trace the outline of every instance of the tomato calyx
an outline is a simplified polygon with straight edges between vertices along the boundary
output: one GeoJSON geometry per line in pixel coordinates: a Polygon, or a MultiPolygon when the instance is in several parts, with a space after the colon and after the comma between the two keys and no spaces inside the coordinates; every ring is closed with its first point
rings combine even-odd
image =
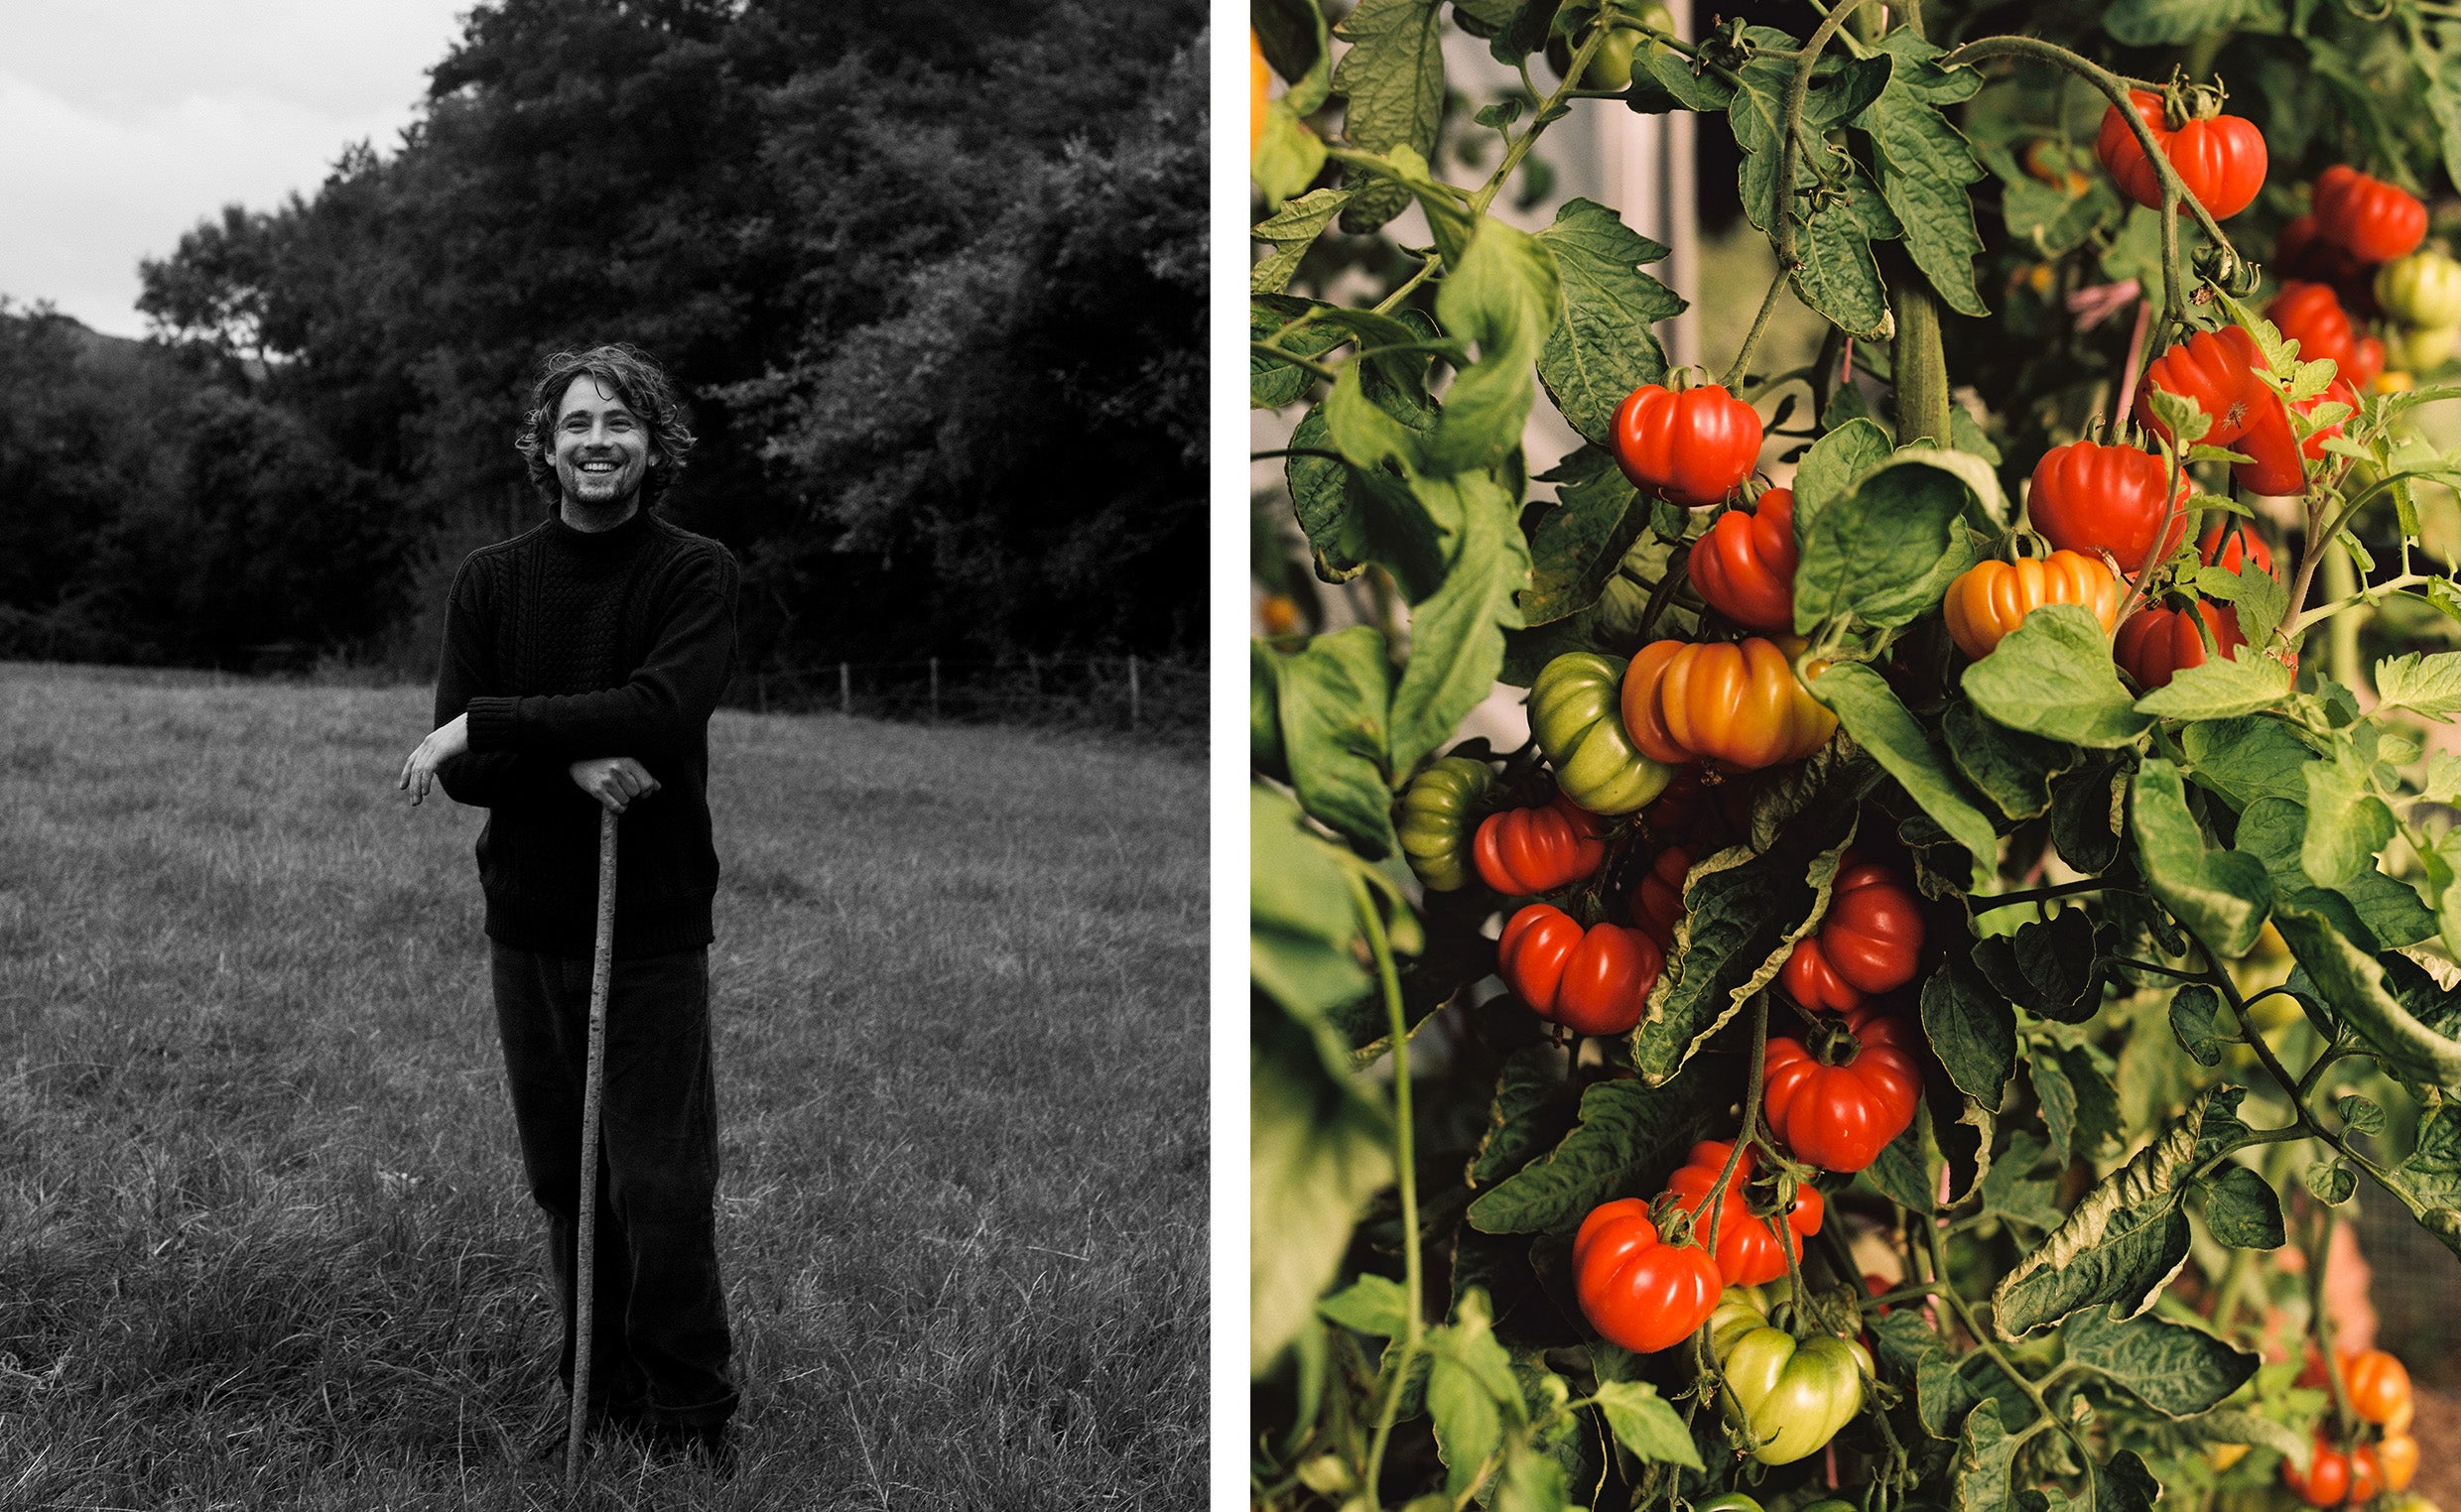
{"type": "Polygon", "coordinates": [[[1812,1012],[1808,1016],[1813,1022],[1804,1046],[1815,1062],[1825,1068],[1852,1065],[1861,1053],[1862,1045],[1842,1014],[1812,1012]]]}

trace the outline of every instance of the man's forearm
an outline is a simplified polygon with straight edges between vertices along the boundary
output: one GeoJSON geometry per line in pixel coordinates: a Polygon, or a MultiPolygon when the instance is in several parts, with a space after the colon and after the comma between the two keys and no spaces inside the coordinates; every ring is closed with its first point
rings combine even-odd
{"type": "Polygon", "coordinates": [[[730,606],[713,594],[696,594],[674,619],[650,659],[619,688],[576,694],[472,697],[465,704],[471,749],[479,753],[520,751],[562,762],[622,754],[653,762],[688,749],[713,711],[732,670],[733,640],[730,606]]]}

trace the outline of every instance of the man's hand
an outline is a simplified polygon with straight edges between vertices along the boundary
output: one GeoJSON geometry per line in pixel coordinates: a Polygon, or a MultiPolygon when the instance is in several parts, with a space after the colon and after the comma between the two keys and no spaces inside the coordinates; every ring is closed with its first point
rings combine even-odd
{"type": "Polygon", "coordinates": [[[611,812],[621,815],[632,801],[653,795],[661,786],[640,763],[630,757],[604,757],[573,762],[568,769],[570,777],[583,791],[611,812]]]}
{"type": "Polygon", "coordinates": [[[468,751],[467,716],[463,713],[431,732],[410,755],[400,775],[399,788],[410,791],[416,782],[412,805],[418,806],[427,794],[437,769],[446,761],[468,751]]]}

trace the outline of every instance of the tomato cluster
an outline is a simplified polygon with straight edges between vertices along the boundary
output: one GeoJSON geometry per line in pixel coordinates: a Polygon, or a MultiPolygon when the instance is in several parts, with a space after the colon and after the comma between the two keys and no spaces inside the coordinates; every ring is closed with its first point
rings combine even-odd
{"type": "Polygon", "coordinates": [[[1741,1286],[1728,1289],[1710,1317],[1711,1348],[1725,1378],[1724,1406],[1730,1420],[1749,1427],[1756,1446],[1751,1456],[1768,1466],[1792,1463],[1820,1450],[1862,1408],[1864,1377],[1876,1369],[1870,1351],[1859,1341],[1820,1333],[1804,1340],[1768,1323],[1767,1308],[1790,1294],[1780,1280],[1764,1290],[1741,1286]]]}
{"type": "MultiPolygon", "coordinates": [[[[2250,459],[2232,464],[2235,479],[2253,492],[2295,495],[2305,488],[2305,463],[2323,458],[2325,442],[2341,434],[2340,423],[2321,428],[2302,444],[2290,426],[2285,398],[2265,378],[2271,370],[2248,333],[2233,325],[2218,332],[2200,332],[2149,362],[2136,398],[2135,416],[2149,430],[2167,439],[2170,434],[2152,413],[2150,397],[2157,390],[2191,401],[2212,423],[2202,442],[2232,448],[2250,459]]],[[[2337,376],[2324,393],[2295,404],[2302,415],[2329,401],[2357,408],[2358,393],[2346,379],[2337,376]]]]}
{"type": "MultiPolygon", "coordinates": [[[[2217,113],[2172,123],[2170,110],[2162,96],[2143,90],[2130,90],[2130,101],[2159,150],[2175,170],[2184,188],[2218,221],[2244,211],[2262,189],[2269,162],[2262,130],[2245,118],[2217,113]]],[[[2159,208],[2162,198],[2159,175],[2116,104],[2107,110],[2096,140],[2096,156],[2123,191],[2139,204],[2159,208]]]]}
{"type": "Polygon", "coordinates": [[[2033,610],[2051,602],[2079,605],[2093,613],[2107,634],[2114,628],[2121,599],[2120,581],[2103,562],[2075,551],[2055,550],[2045,559],[1979,563],[1952,582],[1942,609],[1952,640],[1971,660],[1988,657],[2033,610]]]}
{"type": "Polygon", "coordinates": [[[2399,386],[2448,360],[2461,333],[2461,263],[2424,244],[2429,219],[2424,203],[2403,189],[2339,164],[2319,174],[2312,190],[2313,211],[2287,221],[2276,239],[2273,262],[2286,280],[2267,313],[2285,336],[2299,340],[2302,359],[2331,358],[2352,387],[2399,386]],[[2378,334],[2367,334],[2360,322],[2381,316],[2378,334]]]}
{"type": "MultiPolygon", "coordinates": [[[[2149,604],[2131,615],[2114,637],[2114,660],[2146,692],[2166,686],[2179,671],[2199,666],[2214,657],[2232,657],[2246,642],[2234,610],[2197,595],[2175,595],[2181,602],[2149,604]]],[[[2243,521],[2231,520],[2213,525],[2199,540],[2200,560],[2235,573],[2248,562],[2269,574],[2273,569],[2271,554],[2260,535],[2243,521]]]]}

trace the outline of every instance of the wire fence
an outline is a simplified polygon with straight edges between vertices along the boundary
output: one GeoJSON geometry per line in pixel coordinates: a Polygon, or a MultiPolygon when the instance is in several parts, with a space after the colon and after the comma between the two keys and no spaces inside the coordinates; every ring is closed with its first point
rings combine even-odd
{"type": "Polygon", "coordinates": [[[899,661],[843,661],[811,667],[738,672],[723,700],[730,706],[761,712],[818,712],[908,721],[1028,724],[1115,730],[1166,743],[1203,741],[1209,679],[1203,663],[1142,657],[1028,657],[986,662],[939,658],[899,661]]]}

